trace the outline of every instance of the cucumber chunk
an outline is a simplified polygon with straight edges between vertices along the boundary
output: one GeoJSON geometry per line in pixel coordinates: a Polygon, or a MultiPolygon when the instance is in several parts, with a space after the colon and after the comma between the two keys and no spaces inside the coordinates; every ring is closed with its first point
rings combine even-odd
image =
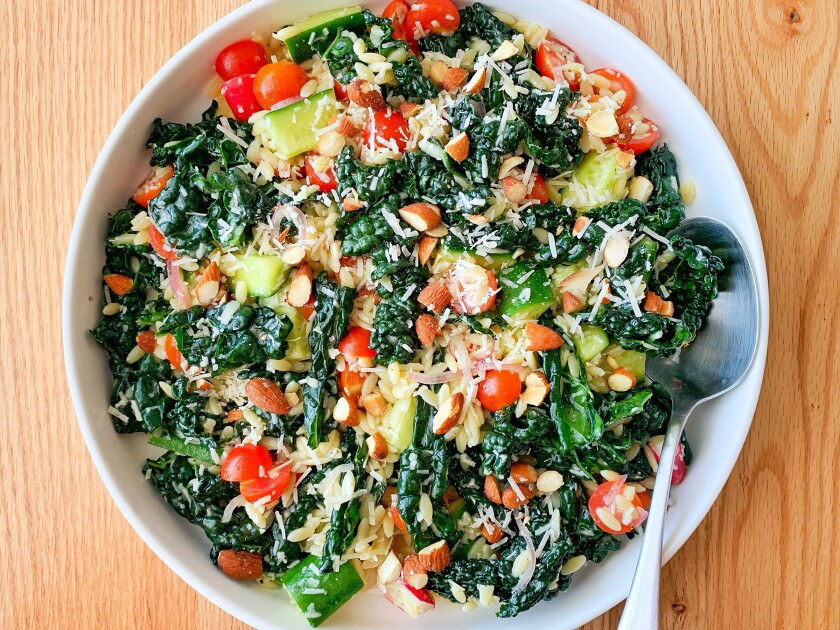
{"type": "Polygon", "coordinates": [[[297,63],[310,59],[316,52],[323,54],[332,43],[338,33],[344,30],[352,31],[363,28],[366,23],[360,6],[352,6],[317,14],[278,31],[275,36],[286,44],[292,60],[297,63]]]}
{"type": "Polygon", "coordinates": [[[236,271],[231,280],[232,287],[235,292],[238,285],[244,282],[249,296],[254,297],[270,297],[278,291],[289,274],[289,267],[283,262],[279,256],[264,256],[255,254],[246,256],[236,256],[241,265],[236,271]]]}
{"type": "Polygon", "coordinates": [[[645,368],[646,354],[637,351],[623,348],[615,351],[610,351],[610,354],[619,366],[624,368],[631,372],[638,382],[643,382],[645,378],[645,368]]]}
{"type": "Polygon", "coordinates": [[[414,418],[416,410],[416,403],[414,397],[398,400],[388,411],[382,419],[379,430],[386,442],[399,452],[407,448],[411,442],[413,430],[414,418]]]}
{"type": "Polygon", "coordinates": [[[551,283],[545,270],[541,268],[533,269],[525,262],[520,262],[501,270],[499,279],[500,295],[498,311],[501,315],[518,319],[536,319],[556,302],[551,283]]]}
{"type": "Polygon", "coordinates": [[[621,168],[618,164],[618,151],[612,150],[600,154],[594,151],[588,152],[574,172],[573,179],[592,194],[599,201],[593,205],[587,205],[581,201],[577,201],[570,204],[578,210],[585,211],[597,206],[623,198],[630,170],[621,168]]]}
{"type": "Polygon", "coordinates": [[[585,324],[580,326],[580,331],[575,332],[573,339],[578,355],[585,361],[590,361],[601,352],[609,346],[609,337],[601,327],[592,325],[585,324]]]}
{"type": "Polygon", "coordinates": [[[321,559],[313,555],[309,555],[282,576],[281,581],[292,601],[304,616],[311,627],[317,627],[364,587],[364,582],[351,562],[346,562],[340,566],[339,571],[321,574],[316,570],[321,559]],[[312,591],[324,591],[313,595],[312,591]]]}
{"type": "Polygon", "coordinates": [[[316,132],[327,125],[329,119],[336,110],[336,102],[334,92],[331,88],[267,114],[264,118],[270,148],[283,158],[288,159],[314,148],[317,143],[316,132]]]}
{"type": "Polygon", "coordinates": [[[453,264],[462,258],[466,258],[484,268],[497,271],[506,266],[513,264],[515,260],[512,253],[498,253],[481,255],[474,251],[466,250],[461,246],[450,242],[447,238],[442,244],[437,255],[437,259],[447,261],[453,264]]]}

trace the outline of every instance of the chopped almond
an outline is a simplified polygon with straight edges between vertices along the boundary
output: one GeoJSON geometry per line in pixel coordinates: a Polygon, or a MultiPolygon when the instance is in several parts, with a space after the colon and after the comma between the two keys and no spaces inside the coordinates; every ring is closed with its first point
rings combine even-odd
{"type": "Polygon", "coordinates": [[[491,220],[489,216],[478,214],[469,214],[465,216],[469,222],[475,225],[485,225],[489,224],[491,220]]]}
{"type": "Polygon", "coordinates": [[[393,502],[388,508],[388,512],[397,528],[404,533],[407,534],[409,533],[407,526],[400,513],[397,507],[396,502],[393,502]]]}
{"type": "Polygon", "coordinates": [[[465,399],[463,393],[457,392],[445,400],[444,400],[434,416],[432,423],[433,432],[437,435],[442,435],[446,433],[456,425],[460,417],[465,399]]]}
{"type": "Polygon", "coordinates": [[[486,475],[484,483],[484,492],[487,499],[493,503],[498,504],[502,504],[501,492],[498,481],[496,479],[493,475],[486,475]]]}
{"type": "Polygon", "coordinates": [[[348,212],[352,212],[363,208],[364,204],[357,198],[353,197],[345,197],[342,201],[342,207],[344,211],[348,212]]]}
{"type": "Polygon", "coordinates": [[[320,155],[333,158],[338,156],[346,143],[346,137],[337,131],[328,131],[319,136],[316,146],[316,150],[320,155]]]}
{"type": "Polygon", "coordinates": [[[240,580],[253,580],[262,577],[263,565],[262,555],[258,553],[229,549],[224,549],[219,552],[217,559],[217,565],[222,572],[233,579],[240,580]]]}
{"type": "Polygon", "coordinates": [[[418,302],[430,310],[438,314],[442,313],[445,308],[451,303],[451,293],[444,283],[440,282],[434,282],[423,289],[418,296],[418,302]]]}
{"type": "Polygon", "coordinates": [[[465,91],[471,94],[479,93],[483,89],[486,79],[487,73],[485,67],[480,67],[471,78],[465,87],[465,91]]]}
{"type": "Polygon", "coordinates": [[[584,230],[588,226],[591,221],[589,218],[582,216],[577,218],[574,224],[572,232],[573,235],[576,236],[584,230]]]}
{"type": "Polygon", "coordinates": [[[491,57],[495,62],[503,61],[512,57],[519,52],[515,44],[509,40],[504,40],[501,44],[491,55],[491,57]]]}
{"type": "Polygon", "coordinates": [[[467,71],[461,68],[448,68],[444,74],[442,81],[442,85],[445,91],[450,91],[461,85],[468,75],[467,71]]]}
{"type": "Polygon", "coordinates": [[[245,391],[246,395],[251,403],[255,406],[270,413],[283,415],[289,413],[291,409],[289,404],[280,388],[275,382],[265,378],[257,377],[249,380],[246,386],[245,391]]]}
{"type": "Polygon", "coordinates": [[[289,305],[296,307],[302,307],[307,304],[312,294],[312,287],[313,273],[309,265],[304,263],[299,266],[291,283],[287,292],[287,301],[289,305]]]}
{"type": "Polygon", "coordinates": [[[572,293],[568,291],[564,291],[562,294],[562,300],[564,313],[573,313],[582,309],[583,305],[582,301],[572,293]]]}
{"type": "Polygon", "coordinates": [[[619,367],[608,377],[607,382],[609,386],[613,391],[624,392],[633,388],[636,384],[636,378],[630,371],[623,367],[619,367]]]}
{"type": "Polygon", "coordinates": [[[133,280],[125,275],[119,274],[108,274],[103,275],[103,279],[112,292],[120,296],[126,294],[133,286],[133,280]]]}
{"type": "Polygon", "coordinates": [[[411,586],[417,589],[421,589],[425,587],[428,581],[428,574],[423,562],[418,555],[410,555],[405,558],[402,569],[403,579],[411,586]]]}
{"type": "Polygon", "coordinates": [[[383,436],[377,430],[374,433],[367,437],[366,442],[370,457],[377,460],[384,460],[388,454],[388,446],[383,436]]]}
{"type": "Polygon", "coordinates": [[[469,153],[469,138],[465,132],[461,132],[450,140],[445,147],[445,150],[452,159],[459,163],[466,159],[469,153]]]}
{"type": "Polygon", "coordinates": [[[643,308],[646,312],[659,313],[660,309],[662,308],[663,302],[662,298],[654,292],[648,291],[646,294],[645,299],[643,304],[643,308]]]}
{"type": "Polygon", "coordinates": [[[413,228],[420,232],[424,232],[437,226],[441,221],[441,214],[440,210],[436,205],[425,202],[416,202],[403,207],[398,210],[400,217],[413,228]]]}
{"type": "Polygon", "coordinates": [[[528,322],[525,327],[525,334],[527,341],[526,350],[531,351],[542,351],[554,349],[562,346],[564,342],[561,336],[553,330],[545,326],[539,324],[528,322]]]}
{"type": "Polygon", "coordinates": [[[407,101],[401,101],[399,104],[399,111],[402,116],[406,118],[410,118],[418,114],[421,110],[422,106],[416,103],[412,103],[407,101]]]}
{"type": "Polygon", "coordinates": [[[503,538],[504,534],[503,530],[497,525],[491,522],[485,522],[482,526],[481,531],[488,543],[493,544],[497,543],[503,538]]]}
{"type": "Polygon", "coordinates": [[[285,249],[281,255],[281,260],[289,266],[295,266],[301,263],[306,258],[306,250],[303,246],[295,245],[285,249]]]}
{"type": "Polygon", "coordinates": [[[525,382],[526,388],[521,397],[522,401],[529,405],[536,406],[541,405],[550,390],[550,384],[546,377],[542,372],[534,371],[526,377],[525,382]]]}
{"type": "Polygon", "coordinates": [[[418,338],[423,346],[427,347],[433,344],[436,337],[441,331],[436,318],[428,314],[421,314],[417,319],[415,323],[415,328],[418,338]]]}
{"type": "Polygon", "coordinates": [[[520,462],[517,462],[511,465],[510,476],[517,484],[522,484],[535,483],[539,476],[535,468],[531,465],[520,462]]]}
{"type": "Polygon", "coordinates": [[[528,486],[523,484],[522,485],[516,484],[519,489],[519,494],[511,487],[506,487],[502,493],[502,503],[506,508],[511,509],[525,505],[533,496],[534,492],[528,486]],[[522,497],[519,496],[520,493],[522,497]]]}
{"type": "Polygon", "coordinates": [[[375,392],[365,396],[362,400],[362,404],[366,412],[373,417],[381,417],[385,415],[387,411],[387,404],[383,396],[380,392],[375,392]]]}
{"type": "Polygon", "coordinates": [[[348,138],[356,137],[362,130],[357,126],[344,114],[337,114],[331,118],[329,124],[333,124],[337,123],[336,131],[340,134],[348,138]]]}
{"type": "Polygon", "coordinates": [[[673,317],[674,313],[674,305],[672,301],[663,301],[662,306],[659,311],[659,314],[666,317],[673,317]]]}
{"type": "Polygon", "coordinates": [[[430,572],[438,572],[442,571],[450,564],[451,558],[449,547],[445,540],[441,540],[420,550],[418,556],[424,568],[430,572]]]}
{"type": "Polygon", "coordinates": [[[385,109],[387,105],[377,87],[362,79],[358,78],[352,81],[347,87],[348,98],[357,105],[364,108],[370,108],[375,111],[385,109]]]}
{"type": "Polygon", "coordinates": [[[420,240],[418,244],[418,259],[421,265],[425,265],[428,261],[439,240],[437,238],[425,235],[420,240]]]}
{"type": "Polygon", "coordinates": [[[505,198],[512,203],[518,204],[524,200],[527,194],[527,186],[522,181],[510,176],[508,176],[503,178],[500,182],[502,186],[505,198]]]}
{"type": "Polygon", "coordinates": [[[603,251],[603,259],[610,268],[617,268],[624,262],[629,252],[629,239],[625,236],[621,234],[615,234],[608,239],[603,251]]]}
{"type": "Polygon", "coordinates": [[[445,62],[441,60],[437,60],[431,65],[429,77],[436,85],[442,85],[446,73],[449,68],[445,62]]]}
{"type": "Polygon", "coordinates": [[[346,396],[343,396],[338,399],[333,411],[333,418],[340,424],[350,427],[357,426],[360,422],[357,406],[355,402],[346,396]]]}
{"type": "Polygon", "coordinates": [[[221,274],[218,266],[216,262],[211,262],[200,277],[196,285],[195,293],[198,301],[202,306],[207,306],[213,302],[218,294],[221,283],[221,274]]]}

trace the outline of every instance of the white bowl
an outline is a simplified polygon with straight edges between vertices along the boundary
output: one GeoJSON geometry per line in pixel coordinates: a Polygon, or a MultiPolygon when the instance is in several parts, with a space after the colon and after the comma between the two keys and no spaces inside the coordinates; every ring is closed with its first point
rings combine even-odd
{"type": "MultiPolygon", "coordinates": [[[[104,354],[87,332],[100,317],[100,277],[108,213],[121,207],[148,171],[148,153],[144,146],[154,117],[180,121],[195,120],[207,105],[206,88],[213,75],[214,57],[223,47],[254,32],[263,33],[321,11],[353,3],[339,0],[257,0],[249,2],[200,34],[171,59],[140,92],[112,132],[95,165],[81,202],[72,232],[66,268],[63,301],[63,336],[69,383],[79,423],[94,462],[114,500],[136,531],[163,561],[202,595],[243,621],[260,628],[306,629],[307,623],[293,609],[285,593],[227,579],[208,559],[209,544],[202,531],[175,514],[139,472],[145,458],[158,450],[147,446],[142,435],[126,436],[114,432],[107,410],[111,381],[104,354]]],[[[679,77],[634,35],[603,14],[577,0],[494,0],[491,6],[543,24],[580,54],[588,67],[613,66],[627,73],[635,83],[640,109],[660,124],[662,136],[677,156],[682,178],[695,181],[698,195],[688,212],[722,218],[739,234],[752,259],[757,276],[761,315],[761,338],[756,360],[744,382],[733,392],[699,409],[687,432],[696,457],[684,482],[673,490],[674,505],[668,515],[664,546],[666,559],[674,555],[706,515],[732,470],[752,421],[765,365],[769,319],[768,287],[762,245],[753,210],[737,166],[712,121],[679,77]]],[[[416,628],[469,627],[523,629],[530,625],[573,629],[602,614],[627,596],[639,544],[638,538],[600,565],[587,566],[575,576],[570,590],[512,620],[498,620],[485,608],[465,616],[457,606],[441,603],[433,613],[412,622],[377,593],[360,594],[326,623],[329,628],[390,628],[400,624],[416,628]]],[[[368,3],[374,11],[383,8],[384,2],[368,3]]]]}

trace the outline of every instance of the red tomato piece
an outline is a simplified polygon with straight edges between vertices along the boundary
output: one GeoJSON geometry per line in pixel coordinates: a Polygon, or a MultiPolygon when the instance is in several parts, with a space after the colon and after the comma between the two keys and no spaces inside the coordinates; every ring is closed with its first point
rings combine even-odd
{"type": "Polygon", "coordinates": [[[321,192],[329,192],[333,190],[337,187],[337,181],[333,161],[319,156],[310,155],[305,160],[305,171],[310,183],[318,186],[321,192]],[[326,161],[329,165],[326,171],[319,171],[317,165],[319,158],[326,161]]]}
{"type": "MultiPolygon", "coordinates": [[[[634,96],[634,90],[633,85],[628,76],[619,71],[607,68],[593,70],[591,74],[595,74],[605,78],[611,82],[610,91],[614,94],[623,89],[626,95],[621,105],[615,112],[616,116],[626,113],[632,105],[634,96]]],[[[600,93],[600,89],[595,91],[600,93]]]]}
{"type": "Polygon", "coordinates": [[[242,75],[233,78],[225,82],[221,88],[221,92],[237,120],[244,121],[248,119],[253,114],[263,109],[254,93],[254,87],[255,75],[242,75]]]}
{"type": "Polygon", "coordinates": [[[280,61],[265,65],[257,72],[254,79],[253,90],[257,100],[263,109],[269,110],[273,105],[290,98],[299,97],[301,88],[309,79],[303,70],[295,63],[288,61],[280,61]]]}
{"type": "Polygon", "coordinates": [[[447,278],[447,284],[452,298],[452,308],[456,313],[473,315],[490,310],[495,304],[498,285],[496,278],[492,271],[483,268],[470,262],[459,260],[454,267],[447,278]]]}
{"type": "Polygon", "coordinates": [[[151,247],[159,256],[165,260],[174,260],[178,258],[178,254],[171,249],[162,233],[152,224],[148,228],[149,238],[151,247]]]}
{"type": "Polygon", "coordinates": [[[255,503],[268,497],[268,503],[279,499],[288,487],[292,479],[291,469],[290,465],[283,465],[282,467],[269,471],[267,476],[250,479],[240,482],[240,492],[246,500],[251,503],[255,503]]]}
{"type": "Polygon", "coordinates": [[[139,333],[136,337],[136,343],[144,353],[151,354],[155,351],[156,345],[156,336],[154,332],[147,330],[139,333]]]}
{"type": "Polygon", "coordinates": [[[393,150],[396,148],[396,152],[401,153],[405,150],[410,135],[408,122],[402,115],[388,107],[388,109],[376,111],[364,129],[365,142],[372,148],[385,148],[393,150]]]}
{"type": "Polygon", "coordinates": [[[297,307],[299,311],[307,321],[311,318],[315,305],[315,297],[313,292],[308,301],[301,307],[297,307]]]}
{"type": "Polygon", "coordinates": [[[626,476],[618,480],[605,482],[599,485],[589,498],[588,506],[592,519],[599,528],[608,533],[616,535],[629,532],[643,522],[647,516],[647,511],[643,508],[642,501],[633,487],[623,482],[626,476]]]}
{"type": "Polygon", "coordinates": [[[338,373],[338,383],[341,394],[354,402],[358,403],[363,386],[366,379],[366,374],[347,367],[338,373]]]}
{"type": "Polygon", "coordinates": [[[450,35],[456,31],[460,24],[460,16],[454,3],[449,0],[423,0],[419,2],[413,2],[407,15],[405,25],[405,30],[408,35],[418,39],[425,34],[432,33],[440,35],[450,35]]]}
{"type": "Polygon", "coordinates": [[[580,73],[572,70],[563,71],[562,66],[574,63],[581,63],[580,58],[572,49],[556,38],[548,36],[540,43],[535,54],[535,62],[541,75],[550,78],[558,83],[564,80],[569,84],[570,89],[577,91],[580,86],[580,73]]]}
{"type": "Polygon", "coordinates": [[[244,74],[254,74],[268,62],[264,48],[260,43],[250,40],[241,40],[226,47],[218,55],[215,62],[215,69],[218,75],[225,81],[244,74]]]}
{"type": "Polygon", "coordinates": [[[177,342],[172,334],[167,334],[165,338],[164,346],[167,359],[168,359],[174,370],[182,370],[182,365],[184,361],[183,356],[178,347],[177,342]]]}
{"type": "Polygon", "coordinates": [[[340,353],[347,359],[353,361],[359,359],[371,359],[375,357],[376,353],[370,346],[371,331],[357,326],[352,326],[346,335],[339,343],[337,347],[340,353]]]}
{"type": "Polygon", "coordinates": [[[535,174],[533,184],[530,191],[527,196],[527,198],[536,200],[540,204],[549,202],[549,191],[546,183],[543,177],[538,174],[535,174]]]}
{"type": "Polygon", "coordinates": [[[483,407],[489,411],[497,411],[515,402],[520,396],[522,385],[518,373],[506,370],[488,370],[483,381],[479,382],[476,397],[483,407]]]}
{"type": "Polygon", "coordinates": [[[411,3],[406,0],[393,0],[385,9],[381,16],[392,20],[393,34],[394,38],[407,42],[412,53],[416,55],[420,54],[419,46],[413,33],[405,27],[406,19],[411,8],[411,3]]]}
{"type": "Polygon", "coordinates": [[[143,183],[138,187],[133,196],[134,201],[144,207],[148,207],[149,202],[161,192],[174,173],[174,168],[170,165],[155,167],[143,183]]]}
{"type": "Polygon", "coordinates": [[[222,462],[220,476],[224,481],[238,482],[266,476],[273,464],[273,458],[266,448],[257,444],[242,444],[229,451],[222,462]]]}
{"type": "Polygon", "coordinates": [[[347,101],[348,97],[347,92],[345,88],[342,84],[335,80],[333,80],[333,88],[335,96],[338,101],[347,101]]]}
{"type": "Polygon", "coordinates": [[[619,127],[619,133],[612,138],[621,150],[631,152],[638,155],[648,150],[656,141],[660,135],[660,131],[656,123],[646,118],[641,119],[649,128],[642,133],[637,133],[636,128],[637,124],[633,119],[626,115],[622,115],[617,118],[617,122],[619,127]]]}

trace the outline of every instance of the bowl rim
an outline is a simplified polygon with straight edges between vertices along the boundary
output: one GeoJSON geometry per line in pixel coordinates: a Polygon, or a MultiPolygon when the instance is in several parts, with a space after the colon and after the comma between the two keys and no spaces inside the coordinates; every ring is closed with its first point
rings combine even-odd
{"type": "MultiPolygon", "coordinates": [[[[201,579],[187,560],[167,552],[155,531],[144,522],[139,508],[122,491],[95,443],[93,423],[84,413],[80,371],[76,369],[74,358],[78,345],[73,313],[74,303],[73,285],[81,243],[82,226],[97,210],[94,205],[96,183],[105,176],[109,157],[119,150],[119,140],[131,126],[130,122],[160,88],[183,59],[247,14],[258,14],[289,0],[252,0],[228,13],[201,31],[163,64],[132,100],[108,136],[92,168],[74,217],[65,265],[62,296],[62,326],[63,354],[74,411],[88,450],[98,473],[119,510],[147,546],[172,570],[198,593],[233,616],[258,628],[265,622],[262,616],[243,606],[231,595],[218,593],[201,579]]],[[[752,423],[761,388],[768,347],[770,310],[767,272],[763,246],[754,210],[740,170],[711,117],[676,72],[639,37],[607,15],[580,0],[555,0],[558,5],[573,4],[589,18],[608,21],[636,43],[644,62],[671,76],[675,86],[694,107],[692,114],[705,126],[706,139],[724,157],[725,163],[720,165],[723,172],[735,173],[733,190],[738,196],[736,202],[747,210],[748,229],[739,233],[745,244],[756,275],[756,283],[759,294],[759,340],[754,361],[745,380],[757,380],[757,385],[742,394],[746,401],[744,409],[750,416],[739,425],[739,431],[731,436],[732,456],[721,463],[726,471],[707,490],[707,496],[711,498],[699,517],[691,519],[676,531],[672,530],[663,543],[663,563],[671,559],[693,533],[709,512],[734,468],[752,423]]],[[[617,597],[604,598],[597,614],[586,613],[564,620],[577,626],[596,618],[625,599],[629,585],[629,576],[626,589],[621,589],[617,597]]],[[[353,0],[344,0],[343,5],[353,4],[353,0]]],[[[371,2],[357,1],[364,6],[371,2]]],[[[464,0],[456,0],[460,6],[464,0]]]]}

